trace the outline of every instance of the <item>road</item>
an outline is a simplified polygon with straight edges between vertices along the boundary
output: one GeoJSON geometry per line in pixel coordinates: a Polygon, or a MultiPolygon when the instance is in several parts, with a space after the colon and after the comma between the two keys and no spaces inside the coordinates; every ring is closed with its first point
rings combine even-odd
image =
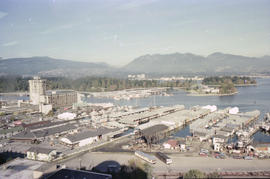
{"type": "MultiPolygon", "coordinates": [[[[252,160],[234,159],[228,158],[230,159],[217,159],[209,157],[185,157],[181,155],[175,154],[171,154],[173,155],[169,155],[172,159],[174,163],[169,166],[158,160],[157,159],[157,163],[152,165],[154,172],[185,172],[191,169],[197,169],[206,172],[211,172],[215,171],[222,172],[226,171],[231,172],[260,171],[270,171],[270,159],[264,160],[260,160],[256,159],[252,160]]],[[[67,167],[78,168],[80,165],[85,167],[88,169],[101,163],[105,161],[117,161],[120,165],[127,164],[130,159],[137,158],[131,153],[111,153],[91,152],[93,153],[88,153],[77,158],[68,161],[64,163],[67,167]]]]}

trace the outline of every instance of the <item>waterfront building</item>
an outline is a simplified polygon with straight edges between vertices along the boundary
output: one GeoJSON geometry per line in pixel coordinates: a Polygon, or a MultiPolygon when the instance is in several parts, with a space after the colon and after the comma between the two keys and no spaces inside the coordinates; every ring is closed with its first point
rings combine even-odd
{"type": "Polygon", "coordinates": [[[102,128],[94,129],[89,129],[89,130],[74,134],[67,135],[66,137],[63,137],[60,139],[61,143],[62,143],[68,146],[74,147],[78,146],[80,147],[91,144],[102,139],[107,140],[114,137],[116,135],[118,135],[123,132],[120,129],[116,128],[112,129],[101,127],[102,128]]]}
{"type": "Polygon", "coordinates": [[[169,140],[163,144],[163,147],[166,149],[178,149],[179,148],[179,144],[177,140],[169,139],[171,140],[169,140]]]}
{"type": "Polygon", "coordinates": [[[46,85],[46,80],[39,79],[41,78],[39,77],[34,77],[33,80],[29,80],[29,86],[30,94],[29,92],[30,99],[30,103],[34,105],[39,105],[41,103],[41,99],[40,97],[45,95],[46,85]]]}
{"type": "Polygon", "coordinates": [[[40,112],[48,113],[48,111],[52,108],[66,107],[71,106],[75,103],[77,103],[77,92],[76,92],[72,90],[60,90],[46,91],[46,80],[42,79],[39,78],[41,77],[34,77],[34,79],[33,80],[29,80],[30,98],[30,103],[34,105],[40,105],[40,112]],[[46,105],[51,105],[51,107],[50,106],[46,105]]]}

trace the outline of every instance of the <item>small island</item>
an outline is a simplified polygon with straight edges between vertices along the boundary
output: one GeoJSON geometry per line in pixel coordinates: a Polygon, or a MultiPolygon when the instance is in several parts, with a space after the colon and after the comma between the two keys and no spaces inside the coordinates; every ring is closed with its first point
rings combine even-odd
{"type": "Polygon", "coordinates": [[[218,87],[222,85],[223,84],[227,83],[227,84],[231,83],[235,86],[253,86],[257,85],[257,84],[256,80],[249,77],[243,76],[228,76],[220,77],[216,76],[214,77],[208,77],[203,79],[202,84],[210,86],[218,86],[218,87]]]}
{"type": "Polygon", "coordinates": [[[236,87],[245,86],[253,86],[257,84],[255,80],[249,77],[228,76],[220,77],[216,76],[214,77],[208,77],[203,79],[202,83],[198,85],[194,85],[187,90],[190,94],[188,95],[197,96],[224,96],[233,95],[238,93],[236,87]]]}

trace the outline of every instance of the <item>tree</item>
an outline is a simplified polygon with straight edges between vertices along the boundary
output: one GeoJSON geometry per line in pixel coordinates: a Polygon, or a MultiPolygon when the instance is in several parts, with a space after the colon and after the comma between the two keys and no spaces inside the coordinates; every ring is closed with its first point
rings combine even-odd
{"type": "Polygon", "coordinates": [[[221,178],[221,177],[217,172],[213,172],[213,173],[208,174],[207,178],[221,178]]]}
{"type": "Polygon", "coordinates": [[[205,178],[206,177],[204,173],[198,170],[194,169],[190,170],[186,173],[184,174],[183,178],[205,178]]]}
{"type": "Polygon", "coordinates": [[[49,117],[53,117],[54,115],[54,111],[52,110],[50,110],[47,115],[49,117]]]}

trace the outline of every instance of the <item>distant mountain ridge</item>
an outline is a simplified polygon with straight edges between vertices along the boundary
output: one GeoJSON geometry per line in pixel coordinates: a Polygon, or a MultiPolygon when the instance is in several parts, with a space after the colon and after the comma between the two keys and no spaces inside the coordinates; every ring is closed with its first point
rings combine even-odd
{"type": "Polygon", "coordinates": [[[160,75],[181,74],[209,74],[213,75],[220,74],[240,74],[263,73],[270,74],[270,56],[256,57],[248,57],[244,56],[227,54],[217,52],[206,56],[206,57],[190,53],[157,54],[140,56],[128,64],[121,68],[116,68],[102,62],[98,63],[82,62],[46,57],[13,58],[5,59],[0,59],[0,75],[16,75],[31,76],[35,75],[44,76],[59,76],[74,77],[74,78],[86,76],[105,76],[125,78],[128,74],[137,73],[156,74],[160,75]]]}
{"type": "Polygon", "coordinates": [[[187,73],[233,73],[237,74],[256,73],[263,73],[270,72],[270,56],[264,56],[259,58],[255,57],[248,57],[244,56],[227,54],[216,52],[205,57],[189,53],[183,53],[185,54],[178,53],[168,54],[160,55],[162,54],[146,55],[142,56],[135,59],[127,65],[123,67],[123,70],[135,73],[156,73],[160,74],[187,73]]]}
{"type": "Polygon", "coordinates": [[[84,75],[82,76],[91,75],[101,75],[114,68],[105,63],[100,63],[80,62],[67,60],[50,58],[51,57],[31,57],[29,58],[18,58],[0,59],[0,75],[28,75],[61,76],[70,76],[74,75],[75,77],[79,75],[84,75]]]}

